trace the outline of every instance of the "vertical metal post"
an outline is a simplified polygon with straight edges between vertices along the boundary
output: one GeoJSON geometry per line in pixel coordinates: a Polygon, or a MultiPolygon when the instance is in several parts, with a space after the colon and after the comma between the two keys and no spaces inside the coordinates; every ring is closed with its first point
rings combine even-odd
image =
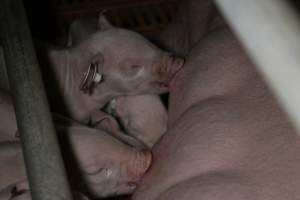
{"type": "Polygon", "coordinates": [[[16,113],[18,128],[20,133],[26,166],[27,176],[29,180],[32,196],[34,200],[68,200],[72,199],[63,164],[62,158],[59,150],[58,143],[42,82],[37,60],[36,58],[23,4],[21,0],[1,0],[0,7],[0,36],[2,40],[3,47],[11,91],[14,97],[14,102],[16,113]]]}
{"type": "Polygon", "coordinates": [[[280,0],[214,0],[246,48],[250,55],[256,63],[258,68],[265,78],[290,116],[296,127],[300,130],[300,23],[299,18],[294,10],[288,5],[288,1],[280,0]]]}

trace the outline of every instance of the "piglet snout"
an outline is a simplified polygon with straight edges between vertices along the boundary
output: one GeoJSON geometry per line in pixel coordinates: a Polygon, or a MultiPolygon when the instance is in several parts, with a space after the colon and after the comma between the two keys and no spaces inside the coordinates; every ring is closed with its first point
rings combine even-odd
{"type": "Polygon", "coordinates": [[[151,152],[147,150],[142,150],[144,151],[138,151],[134,154],[133,161],[128,165],[127,172],[128,176],[134,181],[139,181],[141,178],[147,171],[149,169],[152,162],[152,156],[151,152]]]}
{"type": "Polygon", "coordinates": [[[177,71],[181,69],[183,66],[185,61],[184,58],[183,58],[179,56],[173,55],[175,54],[170,54],[169,57],[169,59],[171,63],[170,65],[177,71]]]}
{"type": "Polygon", "coordinates": [[[169,81],[183,68],[185,61],[185,59],[183,57],[177,56],[173,54],[170,54],[168,59],[167,68],[168,71],[166,72],[168,73],[170,77],[169,81]]]}
{"type": "Polygon", "coordinates": [[[163,55],[161,63],[156,67],[156,72],[158,76],[160,81],[165,83],[168,84],[177,73],[178,72],[183,68],[185,61],[185,60],[183,57],[177,56],[173,54],[166,54],[164,55],[163,55]]]}

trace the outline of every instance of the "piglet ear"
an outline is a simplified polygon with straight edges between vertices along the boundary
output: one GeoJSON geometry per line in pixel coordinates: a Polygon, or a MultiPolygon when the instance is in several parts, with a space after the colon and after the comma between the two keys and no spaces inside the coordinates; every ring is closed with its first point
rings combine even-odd
{"type": "Polygon", "coordinates": [[[99,14],[98,23],[98,29],[102,31],[103,31],[113,28],[113,26],[107,19],[104,14],[105,11],[103,11],[99,14]]]}

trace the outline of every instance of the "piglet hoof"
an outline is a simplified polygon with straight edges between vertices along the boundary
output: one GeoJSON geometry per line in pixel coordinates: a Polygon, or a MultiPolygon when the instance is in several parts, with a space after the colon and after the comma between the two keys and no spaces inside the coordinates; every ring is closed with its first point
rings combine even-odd
{"type": "Polygon", "coordinates": [[[28,182],[26,181],[22,181],[17,183],[16,183],[9,186],[5,189],[1,191],[0,192],[0,199],[7,200],[31,200],[31,194],[29,189],[28,182]]]}

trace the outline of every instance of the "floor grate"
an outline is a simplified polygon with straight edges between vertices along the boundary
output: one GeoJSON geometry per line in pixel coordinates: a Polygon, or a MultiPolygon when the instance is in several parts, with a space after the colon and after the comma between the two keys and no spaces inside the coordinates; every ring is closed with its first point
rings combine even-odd
{"type": "Polygon", "coordinates": [[[177,10],[177,5],[175,0],[56,0],[53,2],[53,6],[55,13],[56,17],[63,23],[62,26],[65,26],[69,24],[75,19],[81,17],[96,17],[100,11],[107,10],[106,15],[111,22],[118,27],[122,27],[131,29],[139,32],[148,36],[152,36],[156,34],[169,22],[175,14],[177,10]]]}

